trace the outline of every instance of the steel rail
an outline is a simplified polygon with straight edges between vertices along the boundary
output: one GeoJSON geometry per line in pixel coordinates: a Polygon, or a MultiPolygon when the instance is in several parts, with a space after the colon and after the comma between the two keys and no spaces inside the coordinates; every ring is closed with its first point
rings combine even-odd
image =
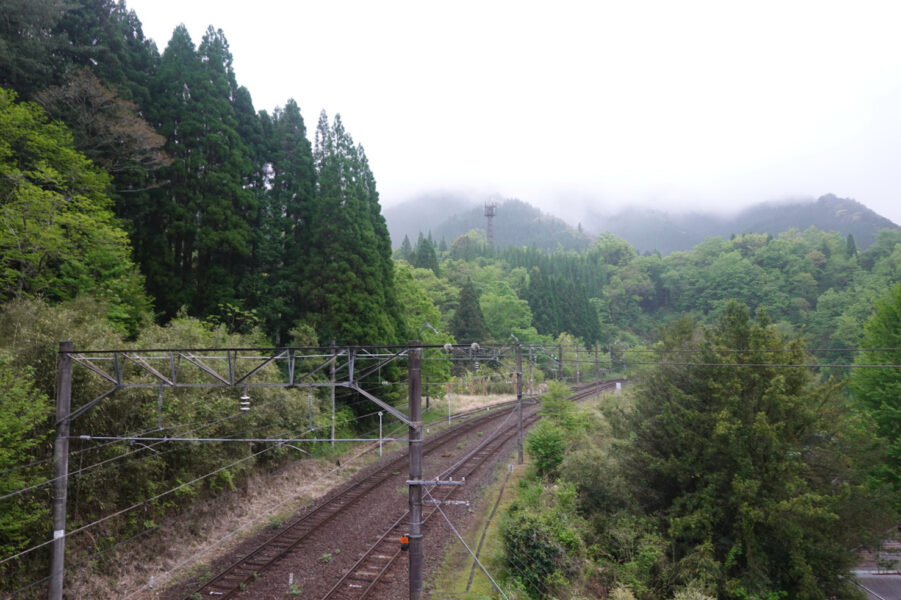
{"type": "MultiPolygon", "coordinates": [[[[365,600],[395,564],[402,552],[398,541],[410,513],[406,510],[367,550],[348,570],[320,600],[365,600]]],[[[462,469],[469,468],[462,476],[468,478],[517,434],[517,424],[512,422],[503,429],[493,433],[454,465],[446,469],[437,478],[446,479],[452,475],[458,475],[462,469]],[[469,463],[475,459],[474,465],[469,463]]],[[[622,383],[622,379],[598,383],[593,382],[581,384],[575,388],[569,399],[575,403],[594,396],[600,391],[608,391],[615,388],[616,383],[622,383]]],[[[453,496],[459,493],[459,487],[450,487],[437,502],[452,501],[453,496]]],[[[541,417],[533,410],[524,423],[524,427],[528,427],[541,417]]],[[[423,525],[438,511],[436,505],[423,516],[423,525]]],[[[429,486],[428,495],[435,497],[434,490],[437,486],[429,486]]]]}
{"type": "MultiPolygon", "coordinates": [[[[319,505],[282,530],[261,543],[238,560],[224,568],[216,575],[199,586],[192,587],[189,593],[178,596],[190,600],[198,594],[202,597],[213,596],[223,599],[231,598],[245,585],[297,547],[300,543],[366,495],[370,491],[390,480],[408,458],[404,452],[371,474],[321,501],[319,505]]],[[[444,430],[426,440],[427,453],[432,452],[451,439],[470,429],[476,428],[513,410],[511,406],[504,409],[487,412],[483,409],[474,411],[471,419],[444,430]]]]}

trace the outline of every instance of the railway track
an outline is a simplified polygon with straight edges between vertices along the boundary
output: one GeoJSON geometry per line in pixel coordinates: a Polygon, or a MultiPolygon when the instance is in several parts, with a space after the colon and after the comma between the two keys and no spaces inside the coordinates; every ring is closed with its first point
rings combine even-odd
{"type": "MultiPolygon", "coordinates": [[[[215,576],[178,597],[187,600],[211,597],[222,599],[231,598],[282,558],[296,548],[308,537],[356,504],[376,488],[398,478],[407,469],[407,453],[403,452],[367,476],[329,496],[318,505],[220,571],[215,576]]],[[[424,454],[429,455],[459,436],[485,426],[489,423],[512,413],[514,409],[512,405],[490,410],[478,409],[470,419],[435,434],[425,441],[424,454]]]]}
{"type": "MultiPolygon", "coordinates": [[[[376,592],[379,583],[395,566],[402,554],[398,541],[408,525],[409,510],[393,523],[350,569],[320,600],[364,600],[376,592]]],[[[442,472],[436,479],[468,479],[484,465],[518,433],[515,424],[498,430],[455,464],[442,472]]],[[[429,498],[431,508],[423,513],[423,526],[427,527],[432,517],[438,513],[440,504],[453,504],[461,491],[460,486],[445,487],[431,486],[425,490],[424,496],[429,498]]],[[[615,389],[616,383],[623,380],[614,380],[606,382],[582,384],[574,389],[570,398],[574,403],[594,396],[598,393],[615,389]]],[[[525,429],[541,417],[533,410],[522,420],[525,429]]]]}
{"type": "MultiPolygon", "coordinates": [[[[341,579],[320,600],[355,600],[367,598],[374,592],[379,581],[394,567],[402,553],[398,541],[408,526],[409,510],[392,524],[341,579]]],[[[508,419],[510,423],[504,423],[491,435],[458,462],[438,475],[437,479],[447,480],[451,479],[464,480],[469,478],[518,433],[513,419],[508,419]]],[[[448,504],[454,502],[461,491],[460,486],[430,486],[423,491],[429,508],[424,509],[422,521],[424,528],[438,511],[439,503],[448,504]]],[[[533,409],[529,415],[524,415],[524,427],[527,427],[539,418],[533,409]]]]}
{"type": "MultiPolygon", "coordinates": [[[[305,540],[350,510],[381,486],[396,485],[405,478],[399,475],[407,470],[407,451],[372,470],[368,475],[328,496],[316,506],[219,571],[215,576],[177,596],[186,600],[201,598],[232,598],[290,553],[301,546],[305,540]]],[[[474,410],[468,419],[427,438],[423,449],[426,456],[444,449],[458,438],[498,423],[502,424],[462,458],[439,475],[439,479],[469,477],[517,433],[514,401],[505,406],[474,410]]],[[[323,599],[341,600],[367,597],[394,567],[400,554],[398,540],[408,518],[406,514],[395,521],[329,591],[323,599]]],[[[441,486],[441,490],[429,489],[425,495],[431,502],[454,502],[460,488],[441,486]]],[[[581,385],[574,389],[572,400],[577,401],[594,395],[600,388],[594,383],[581,385]]],[[[524,415],[524,426],[528,426],[538,418],[533,409],[524,415]]],[[[437,510],[437,504],[429,504],[429,509],[424,511],[424,524],[437,510]]],[[[607,382],[611,388],[616,382],[607,382]]]]}

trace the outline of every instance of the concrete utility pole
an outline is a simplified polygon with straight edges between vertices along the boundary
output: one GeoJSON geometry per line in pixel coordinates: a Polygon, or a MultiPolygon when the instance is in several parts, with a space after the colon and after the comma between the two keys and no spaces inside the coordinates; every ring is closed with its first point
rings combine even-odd
{"type": "Polygon", "coordinates": [[[529,390],[530,396],[534,396],[533,366],[533,348],[534,348],[531,344],[529,347],[529,371],[530,369],[529,378],[529,390]]]}
{"type": "Polygon", "coordinates": [[[335,340],[332,340],[330,345],[331,355],[330,375],[331,409],[331,444],[334,448],[335,442],[336,416],[335,417],[336,405],[336,390],[335,386],[336,376],[336,371],[335,340]]]}
{"type": "Polygon", "coordinates": [[[72,362],[71,353],[74,348],[72,341],[62,341],[60,345],[58,365],[58,377],[56,403],[56,437],[54,445],[54,476],[52,514],[53,535],[49,595],[49,600],[62,600],[63,595],[67,496],[68,457],[70,422],[72,374],[72,362]]]}
{"type": "Polygon", "coordinates": [[[517,342],[516,345],[516,391],[517,401],[518,423],[518,436],[517,440],[518,450],[518,464],[523,464],[524,460],[523,449],[523,408],[522,404],[523,390],[522,355],[521,343],[517,342]]]}
{"type": "Polygon", "coordinates": [[[558,360],[559,358],[558,367],[558,380],[564,381],[563,368],[563,346],[558,344],[558,360]]]}
{"type": "Polygon", "coordinates": [[[422,543],[422,447],[421,380],[421,349],[417,340],[409,343],[408,355],[409,405],[409,461],[409,511],[409,596],[410,600],[420,600],[422,593],[423,548],[422,543]]]}
{"type": "Polygon", "coordinates": [[[580,366],[579,349],[577,344],[575,351],[576,357],[576,385],[580,384],[580,366]]]}

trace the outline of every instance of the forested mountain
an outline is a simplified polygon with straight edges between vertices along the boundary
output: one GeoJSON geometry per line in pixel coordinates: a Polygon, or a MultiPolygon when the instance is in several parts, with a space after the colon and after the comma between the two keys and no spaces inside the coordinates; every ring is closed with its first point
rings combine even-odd
{"type": "Polygon", "coordinates": [[[867,249],[875,242],[878,231],[885,229],[898,229],[898,225],[876,213],[857,201],[839,198],[829,193],[812,202],[772,202],[753,205],[732,216],[724,217],[696,212],[686,214],[665,212],[651,209],[633,208],[607,216],[594,215],[585,219],[585,228],[592,232],[609,231],[626,240],[641,252],[657,251],[663,254],[689,249],[711,236],[719,236],[727,239],[733,235],[748,233],[764,233],[775,235],[793,228],[802,231],[812,226],[823,231],[835,231],[843,235],[852,235],[861,249],[867,249]]]}
{"type": "MultiPolygon", "coordinates": [[[[399,248],[405,236],[414,243],[421,231],[425,235],[430,231],[437,228],[440,224],[456,215],[473,211],[477,207],[482,207],[482,199],[470,197],[462,194],[448,192],[440,193],[424,194],[413,199],[385,208],[384,214],[392,242],[392,247],[399,248]]],[[[449,243],[454,239],[445,239],[449,243]]]]}
{"type": "MultiPolygon", "coordinates": [[[[772,202],[756,204],[728,217],[699,211],[684,213],[670,212],[642,207],[633,207],[609,214],[589,211],[575,229],[559,219],[543,213],[524,202],[512,201],[502,204],[494,223],[496,243],[500,246],[523,245],[552,250],[559,244],[566,251],[586,248],[586,240],[608,231],[632,244],[641,253],[659,252],[663,254],[688,250],[710,237],[717,236],[727,239],[736,234],[765,233],[776,235],[790,229],[804,230],[810,227],[853,236],[861,249],[868,249],[881,229],[898,229],[898,225],[879,215],[859,202],[828,194],[814,201],[772,202]]],[[[430,233],[435,240],[445,239],[448,243],[472,229],[485,229],[482,204],[473,199],[448,193],[435,197],[425,196],[385,210],[394,248],[400,247],[405,235],[413,242],[419,232],[430,233]]]]}
{"type": "MultiPolygon", "coordinates": [[[[430,233],[434,240],[444,240],[449,243],[473,229],[486,229],[486,219],[482,202],[475,205],[457,196],[450,195],[437,197],[427,196],[385,210],[385,214],[394,247],[399,247],[405,236],[414,241],[419,233],[430,233]]],[[[524,245],[550,251],[560,248],[567,250],[582,250],[588,247],[591,239],[577,228],[573,228],[560,219],[544,213],[527,203],[516,199],[498,201],[497,216],[493,218],[494,241],[497,246],[524,245]]]]}

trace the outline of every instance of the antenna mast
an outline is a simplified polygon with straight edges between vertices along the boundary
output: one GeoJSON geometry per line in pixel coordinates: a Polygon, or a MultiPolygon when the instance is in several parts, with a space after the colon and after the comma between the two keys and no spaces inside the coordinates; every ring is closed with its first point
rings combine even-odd
{"type": "Polygon", "coordinates": [[[484,208],[484,212],[486,219],[486,233],[488,245],[493,247],[494,243],[493,220],[497,213],[497,202],[493,200],[489,200],[485,202],[484,208]]]}

